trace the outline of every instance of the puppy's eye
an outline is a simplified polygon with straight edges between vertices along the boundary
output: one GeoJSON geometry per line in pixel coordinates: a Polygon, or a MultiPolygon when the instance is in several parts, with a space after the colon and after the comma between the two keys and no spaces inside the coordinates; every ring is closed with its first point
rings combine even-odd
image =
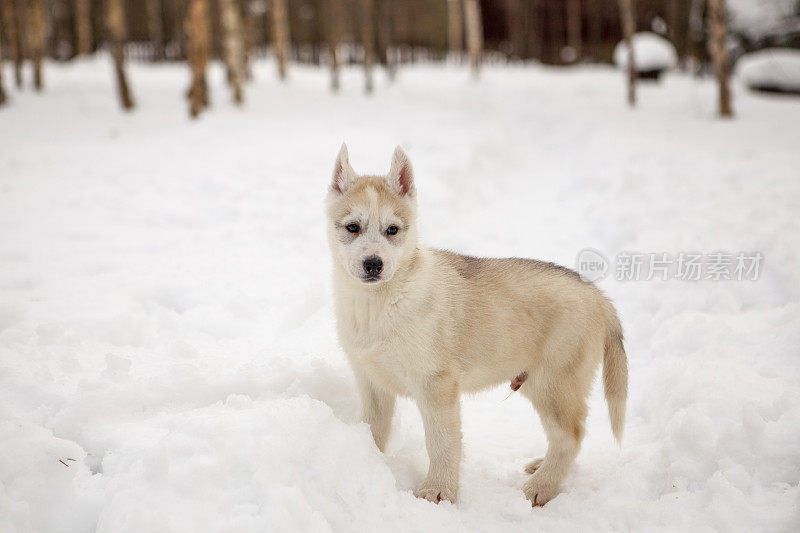
{"type": "Polygon", "coordinates": [[[345,226],[348,232],[353,233],[357,233],[360,229],[358,224],[352,223],[345,226]]]}
{"type": "Polygon", "coordinates": [[[389,235],[394,235],[398,233],[398,227],[395,225],[391,225],[387,228],[386,233],[389,235]]]}

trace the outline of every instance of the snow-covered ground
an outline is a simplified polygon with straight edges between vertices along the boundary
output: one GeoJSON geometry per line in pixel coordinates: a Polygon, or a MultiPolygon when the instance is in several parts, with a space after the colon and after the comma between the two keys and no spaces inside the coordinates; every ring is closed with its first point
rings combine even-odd
{"type": "Polygon", "coordinates": [[[0,111],[0,532],[367,531],[713,531],[798,531],[800,527],[800,170],[800,100],[751,94],[736,85],[734,121],[715,118],[714,84],[671,73],[662,84],[642,86],[637,111],[624,104],[624,76],[610,68],[553,69],[538,67],[487,68],[478,84],[462,69],[423,66],[403,69],[395,86],[380,79],[375,96],[364,98],[358,69],[346,72],[342,95],[329,95],[325,71],[296,67],[288,84],[276,83],[273,64],[260,63],[244,109],[231,106],[218,69],[212,79],[214,107],[198,121],[190,122],[183,96],[189,72],[179,66],[133,65],[131,76],[138,109],[129,115],[118,112],[107,58],[64,66],[48,65],[45,94],[11,92],[11,105],[0,111]],[[542,508],[532,508],[520,490],[525,462],[544,453],[546,441],[531,405],[501,387],[463,400],[465,454],[459,503],[437,505],[412,497],[427,468],[422,425],[413,403],[401,401],[386,455],[378,452],[359,416],[355,385],[334,334],[322,204],[335,154],[345,139],[357,171],[385,172],[395,144],[405,146],[416,168],[424,241],[471,254],[544,258],[574,267],[578,251],[590,246],[611,258],[620,252],[762,252],[764,259],[758,281],[600,281],[621,312],[630,362],[629,418],[622,448],[613,442],[602,396],[594,391],[585,444],[560,496],[542,508]]]}

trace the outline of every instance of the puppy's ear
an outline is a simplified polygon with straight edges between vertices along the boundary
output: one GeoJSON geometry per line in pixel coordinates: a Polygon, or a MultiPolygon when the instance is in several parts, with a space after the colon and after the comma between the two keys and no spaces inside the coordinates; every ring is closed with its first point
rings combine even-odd
{"type": "Polygon", "coordinates": [[[353,185],[356,176],[354,171],[349,162],[349,157],[346,145],[343,143],[336,160],[335,164],[330,188],[332,192],[339,194],[343,194],[353,185]]]}
{"type": "Polygon", "coordinates": [[[400,146],[397,146],[394,152],[390,170],[387,176],[387,180],[390,186],[398,195],[405,196],[405,195],[414,196],[415,194],[414,178],[413,171],[409,157],[400,146]]]}

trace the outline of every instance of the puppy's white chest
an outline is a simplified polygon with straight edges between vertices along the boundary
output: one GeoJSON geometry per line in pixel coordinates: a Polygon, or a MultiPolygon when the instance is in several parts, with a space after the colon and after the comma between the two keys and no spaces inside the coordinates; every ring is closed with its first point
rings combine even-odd
{"type": "Polygon", "coordinates": [[[353,364],[368,375],[372,381],[397,394],[410,395],[420,380],[432,367],[430,344],[423,331],[413,332],[414,327],[397,307],[370,299],[349,298],[339,302],[338,311],[339,316],[338,325],[340,339],[353,364]]]}

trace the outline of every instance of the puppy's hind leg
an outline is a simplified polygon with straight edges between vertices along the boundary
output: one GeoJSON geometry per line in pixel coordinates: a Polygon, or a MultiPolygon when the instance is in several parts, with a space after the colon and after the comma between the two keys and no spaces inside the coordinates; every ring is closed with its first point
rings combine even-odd
{"type": "Polygon", "coordinates": [[[585,397],[582,393],[582,387],[569,387],[566,383],[558,387],[535,380],[529,387],[523,388],[523,393],[531,399],[539,415],[548,440],[548,448],[544,458],[538,459],[526,465],[526,471],[532,474],[523,487],[524,493],[533,505],[543,505],[558,494],[561,482],[567,474],[577,455],[584,435],[584,424],[587,412],[585,397]],[[558,394],[558,390],[570,390],[570,394],[558,394]]]}

